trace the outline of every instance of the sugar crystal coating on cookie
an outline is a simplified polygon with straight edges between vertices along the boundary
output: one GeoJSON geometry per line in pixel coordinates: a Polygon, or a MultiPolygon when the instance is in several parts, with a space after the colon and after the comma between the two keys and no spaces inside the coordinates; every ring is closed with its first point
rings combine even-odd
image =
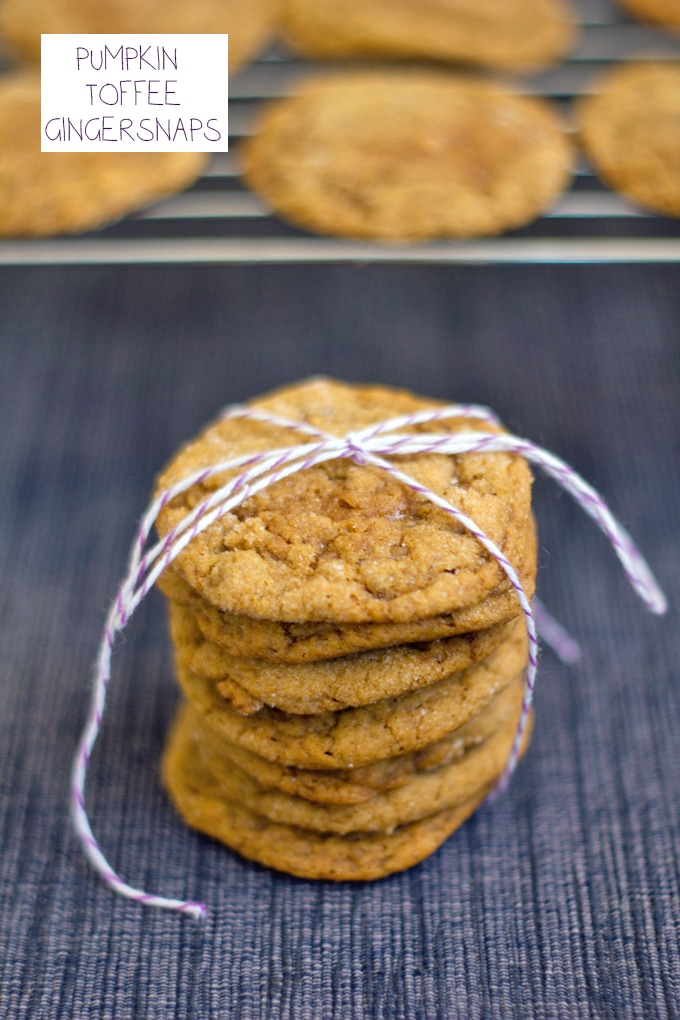
{"type": "MultiPolygon", "coordinates": [[[[218,610],[204,599],[170,566],[158,577],[158,586],[171,601],[192,611],[204,637],[234,655],[283,663],[312,663],[366,651],[389,648],[395,645],[433,641],[484,630],[514,619],[521,612],[516,593],[503,584],[476,605],[436,616],[397,623],[339,623],[323,621],[296,623],[260,619],[218,610]]],[[[537,540],[531,516],[521,555],[513,560],[527,597],[533,599],[537,561],[537,540]]]]}
{"type": "Polygon", "coordinates": [[[664,215],[680,216],[680,67],[669,64],[622,64],[594,84],[594,94],[583,99],[577,107],[578,130],[588,156],[606,183],[633,201],[664,215]]]}
{"type": "Polygon", "coordinates": [[[304,85],[298,95],[272,104],[262,116],[252,138],[242,147],[245,179],[281,216],[302,227],[323,234],[401,242],[438,237],[463,238],[498,234],[531,221],[552,205],[571,178],[572,151],[557,115],[547,102],[515,95],[497,85],[444,73],[406,70],[339,74],[304,85]]]}
{"type": "MultiPolygon", "coordinates": [[[[174,569],[199,595],[218,610],[274,621],[344,623],[411,621],[478,605],[493,593],[510,585],[496,561],[459,522],[382,469],[343,458],[324,462],[279,481],[228,512],[202,532],[174,559],[174,569]]],[[[453,456],[438,454],[405,455],[395,458],[402,470],[470,516],[513,562],[523,559],[530,519],[531,474],[522,457],[503,453],[472,453],[453,456]]],[[[313,426],[336,436],[406,413],[442,407],[439,403],[384,387],[357,387],[319,378],[299,384],[252,402],[254,408],[313,426]]],[[[300,437],[283,427],[248,419],[230,419],[219,421],[181,451],[162,474],[157,485],[159,492],[197,470],[231,458],[297,445],[300,437]]],[[[165,536],[227,478],[221,474],[176,496],[158,515],[158,531],[165,536]]],[[[437,422],[436,432],[450,433],[477,427],[490,431],[493,427],[467,418],[437,422]]],[[[425,426],[414,426],[413,431],[429,431],[425,426]]]]}
{"type": "Polygon", "coordinates": [[[375,793],[371,799],[355,805],[320,805],[302,797],[285,793],[261,783],[226,756],[198,730],[201,757],[208,768],[219,781],[226,798],[247,803],[253,811],[273,821],[298,826],[315,831],[346,835],[352,832],[384,832],[459,804],[498,777],[508,757],[515,733],[522,700],[522,685],[516,681],[512,686],[511,710],[496,731],[449,762],[433,768],[415,771],[400,784],[375,793]]]}
{"type": "Polygon", "coordinates": [[[223,739],[238,744],[267,759],[304,768],[333,769],[365,765],[421,748],[440,739],[456,727],[463,725],[522,673],[526,662],[527,644],[523,621],[519,621],[508,639],[483,661],[421,689],[408,692],[397,697],[382,699],[370,705],[314,715],[287,714],[265,705],[254,714],[244,715],[222,696],[211,681],[192,672],[178,658],[177,673],[180,686],[206,723],[223,739]]]}
{"type": "Polygon", "coordinates": [[[229,698],[246,713],[265,703],[289,713],[315,714],[368,704],[386,697],[393,697],[434,682],[452,673],[461,671],[492,652],[509,634],[513,624],[500,624],[485,630],[441,640],[352,654],[319,662],[303,663],[281,663],[233,655],[216,643],[206,640],[195,616],[189,608],[171,602],[170,613],[172,639],[180,659],[190,670],[215,682],[223,695],[229,698]]]}

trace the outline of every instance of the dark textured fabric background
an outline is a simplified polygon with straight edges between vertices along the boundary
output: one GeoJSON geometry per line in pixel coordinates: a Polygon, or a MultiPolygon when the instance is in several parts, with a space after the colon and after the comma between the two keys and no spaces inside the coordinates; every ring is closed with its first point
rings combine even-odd
{"type": "Polygon", "coordinates": [[[0,604],[1,1018],[324,1020],[331,1018],[458,1018],[462,1020],[660,1018],[680,1017],[679,894],[680,684],[678,611],[680,470],[680,272],[672,267],[313,267],[3,269],[0,273],[0,604]],[[666,619],[652,618],[635,598],[603,536],[549,481],[538,480],[535,493],[542,545],[539,592],[583,644],[582,663],[563,667],[546,650],[541,658],[534,743],[504,798],[482,809],[429,860],[406,873],[368,885],[313,883],[274,874],[191,832],[178,821],[158,784],[157,765],[176,699],[160,596],[145,602],[118,649],[104,730],[90,773],[87,799],[95,834],[121,876],[154,892],[208,901],[205,924],[130,904],[112,895],[87,866],[66,816],[70,760],[88,704],[91,666],[105,615],[156,469],[224,404],[314,372],[401,385],[444,398],[489,402],[512,428],[560,453],[599,488],[645,551],[673,603],[666,619]]]}

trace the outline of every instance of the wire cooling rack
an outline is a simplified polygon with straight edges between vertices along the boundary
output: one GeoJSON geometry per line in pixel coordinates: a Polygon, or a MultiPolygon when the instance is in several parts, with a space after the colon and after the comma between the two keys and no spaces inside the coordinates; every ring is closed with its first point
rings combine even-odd
{"type": "MultiPolygon", "coordinates": [[[[320,70],[320,66],[297,60],[282,49],[274,49],[230,83],[230,152],[215,155],[202,178],[189,190],[107,228],[74,238],[0,242],[0,264],[108,264],[365,262],[484,263],[625,263],[680,262],[680,221],[649,214],[629,204],[601,185],[583,159],[577,168],[572,186],[555,208],[529,226],[495,239],[475,241],[440,241],[424,244],[399,246],[316,237],[289,226],[270,213],[263,203],[243,186],[238,176],[237,143],[250,133],[259,107],[265,101],[295,92],[296,82],[305,74],[320,70]]],[[[520,91],[550,98],[563,106],[568,120],[572,99],[589,91],[600,71],[626,57],[680,61],[680,38],[630,22],[606,0],[581,0],[583,23],[580,46],[567,63],[520,82],[520,91]]]]}

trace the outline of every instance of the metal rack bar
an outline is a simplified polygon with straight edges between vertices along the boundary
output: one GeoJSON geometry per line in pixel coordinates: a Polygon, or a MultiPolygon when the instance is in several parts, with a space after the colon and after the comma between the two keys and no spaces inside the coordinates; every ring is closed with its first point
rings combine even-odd
{"type": "MultiPolygon", "coordinates": [[[[237,156],[233,151],[215,156],[194,189],[159,203],[110,227],[75,238],[0,241],[0,265],[160,264],[201,263],[293,263],[297,262],[479,264],[680,262],[680,220],[664,219],[630,205],[599,183],[583,159],[577,167],[574,186],[547,214],[520,232],[489,240],[437,242],[402,246],[308,236],[283,224],[239,181],[237,156]]],[[[515,85],[520,92],[550,97],[563,103],[590,91],[596,74],[613,62],[634,55],[642,59],[662,58],[680,61],[680,38],[622,20],[622,14],[604,0],[582,0],[584,23],[579,49],[569,62],[515,85]]],[[[296,91],[296,80],[322,67],[294,60],[282,48],[275,48],[234,80],[230,87],[230,135],[236,150],[239,139],[250,134],[261,102],[296,91]]]]}

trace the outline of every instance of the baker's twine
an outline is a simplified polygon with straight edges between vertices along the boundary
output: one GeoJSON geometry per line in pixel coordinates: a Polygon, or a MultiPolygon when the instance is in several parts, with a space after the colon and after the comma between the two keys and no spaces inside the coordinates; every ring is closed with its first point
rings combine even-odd
{"type": "Polygon", "coordinates": [[[500,452],[520,455],[539,467],[571,495],[609,539],[631,585],[651,613],[664,614],[668,602],[639,551],[625,529],[614,518],[599,493],[562,460],[528,440],[505,433],[491,433],[474,429],[448,434],[403,432],[415,426],[456,418],[469,418],[495,425],[500,422],[490,409],[470,404],[454,404],[435,410],[400,416],[338,438],[305,424],[241,406],[228,407],[221,415],[222,420],[242,418],[277,426],[311,438],[310,442],[222,461],[188,476],[160,494],[146,510],[131,549],[127,572],[107,617],[94,671],[91,707],[75,757],[70,790],[72,820],[87,857],[102,879],[117,893],[142,904],[173,910],[200,919],[206,914],[206,904],[149,894],[124,882],[107,862],[92,832],[85,807],[84,790],[91,753],[101,727],[111,669],[111,655],[115,641],[162,572],[197,535],[248,498],[287,477],[330,460],[345,458],[383,470],[461,523],[500,565],[515,592],[526,621],[529,642],[524,695],[517,729],[508,761],[491,794],[496,796],[505,789],[517,764],[535,687],[538,648],[537,629],[565,662],[578,657],[578,645],[537,601],[532,606],[513,566],[494,542],[466,514],[384,458],[398,455],[500,452]],[[160,511],[177,495],[215,475],[240,469],[238,474],[208,496],[160,540],[148,548],[151,531],[160,511]]]}

